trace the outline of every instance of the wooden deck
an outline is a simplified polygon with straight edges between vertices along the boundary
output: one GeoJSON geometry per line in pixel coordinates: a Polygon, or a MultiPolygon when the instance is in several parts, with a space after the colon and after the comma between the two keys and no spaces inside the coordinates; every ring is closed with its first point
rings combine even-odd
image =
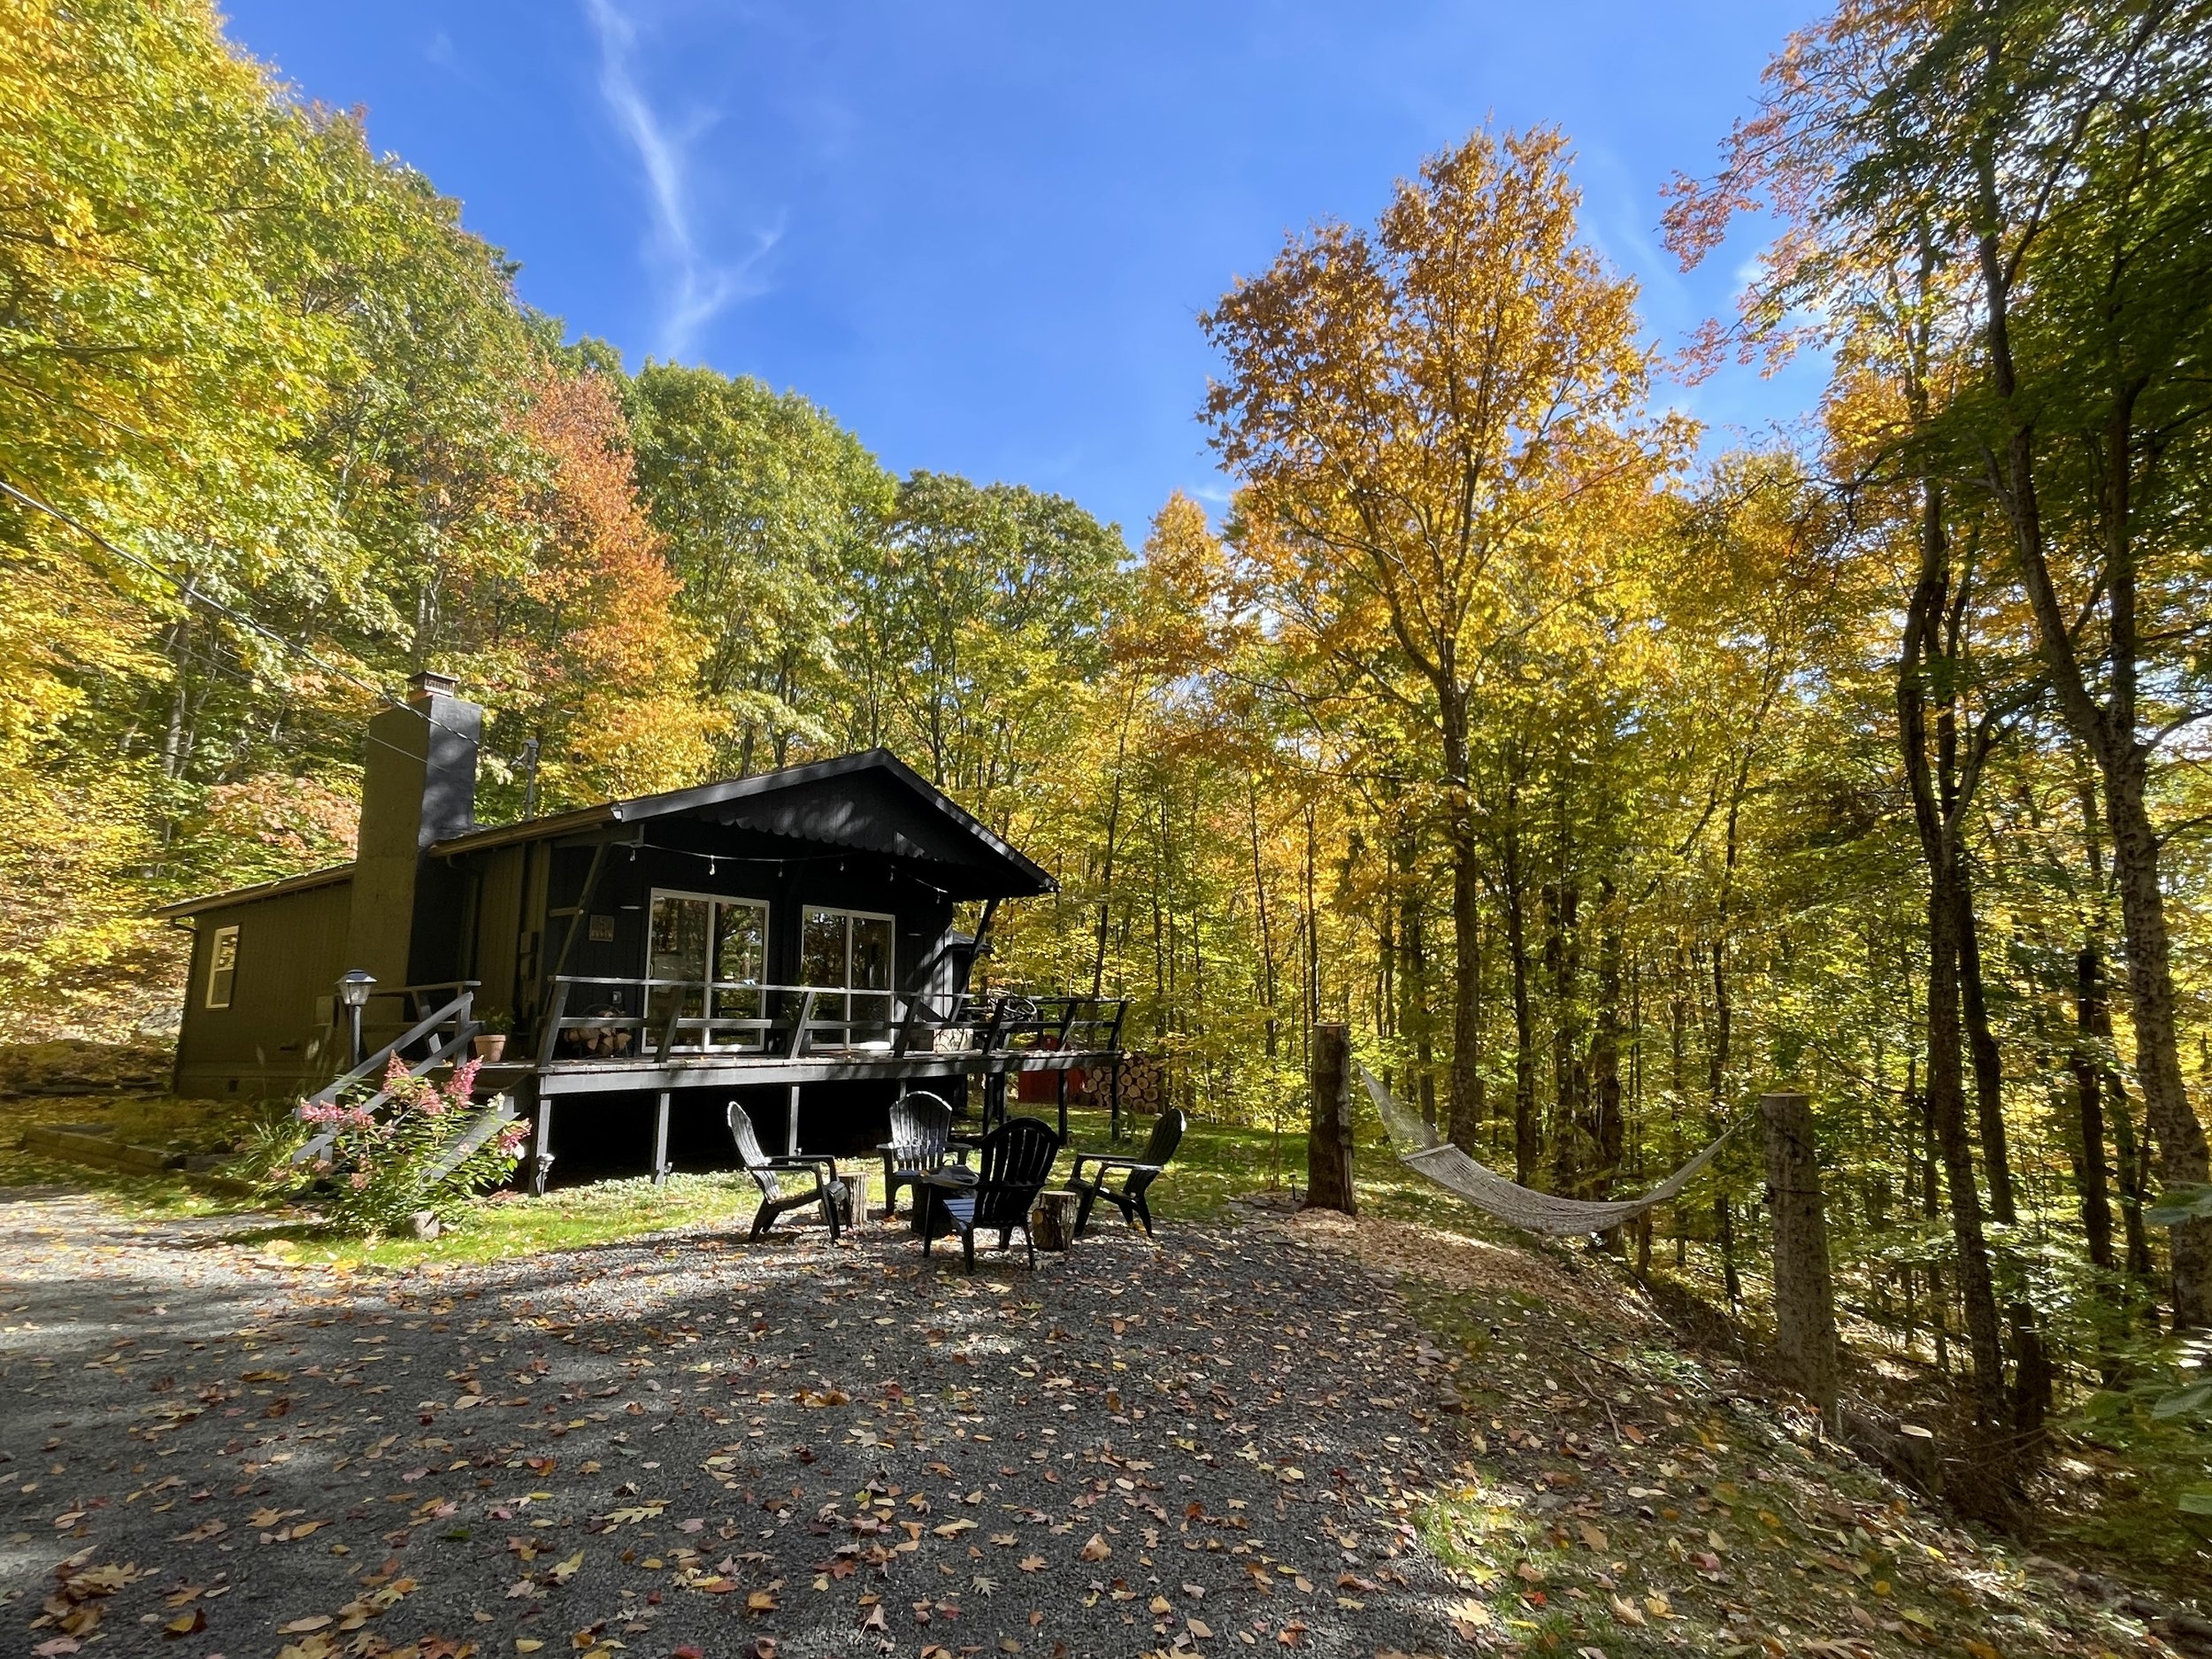
{"type": "MultiPolygon", "coordinates": [[[[1026,1073],[1058,1074],[1060,1128],[1065,1133],[1068,1074],[1079,1071],[1102,1073],[1118,1133],[1120,1037],[1127,1004],[1119,999],[958,993],[941,998],[849,988],[555,976],[524,1056],[479,1064],[474,1079],[479,1097],[501,1097],[534,1118],[532,1186],[542,1192],[549,1168],[552,1116],[557,1101],[595,1095],[654,1097],[656,1179],[664,1177],[672,1095],[684,1090],[780,1087],[787,1090],[785,1151],[797,1152],[801,1092],[810,1085],[872,1082],[980,1080],[983,1125],[1004,1119],[1008,1077],[1026,1073]],[[588,998],[599,1005],[573,1012],[588,998]]],[[[415,1075],[458,1064],[482,1028],[473,1018],[473,985],[405,987],[415,1023],[314,1097],[323,1102],[351,1091],[374,1110],[388,1096],[378,1082],[394,1058],[415,1075]]],[[[326,1134],[303,1149],[303,1157],[319,1149],[326,1134]]]]}
{"type": "Polygon", "coordinates": [[[613,1092],[651,1092],[685,1088],[804,1085],[828,1082],[940,1079],[984,1079],[1018,1072],[1047,1072],[1110,1068],[1118,1060],[1119,1049],[1024,1049],[995,1052],[910,1053],[814,1051],[798,1056],[750,1052],[714,1052],[655,1056],[581,1059],[482,1067],[479,1076],[483,1082],[510,1087],[533,1079],[541,1097],[613,1092]]]}

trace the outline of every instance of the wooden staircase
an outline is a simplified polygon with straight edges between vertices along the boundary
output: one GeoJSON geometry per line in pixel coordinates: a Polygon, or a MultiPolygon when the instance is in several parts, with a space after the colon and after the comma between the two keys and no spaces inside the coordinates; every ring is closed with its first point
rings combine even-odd
{"type": "MultiPolygon", "coordinates": [[[[333,1105],[371,1079],[379,1079],[373,1092],[357,1104],[374,1113],[391,1099],[381,1081],[395,1056],[402,1058],[408,1077],[421,1077],[442,1065],[456,1063],[483,1028],[472,1015],[473,986],[463,986],[456,995],[303,1102],[303,1108],[333,1105]],[[427,1050],[418,1057],[408,1058],[408,1048],[424,1043],[427,1050]]],[[[443,1177],[484,1144],[515,1116],[511,1095],[503,1093],[492,1100],[441,1158],[432,1178],[443,1177]]],[[[292,1164],[304,1164],[324,1155],[335,1141],[335,1131],[325,1131],[307,1141],[290,1156],[292,1164]]]]}

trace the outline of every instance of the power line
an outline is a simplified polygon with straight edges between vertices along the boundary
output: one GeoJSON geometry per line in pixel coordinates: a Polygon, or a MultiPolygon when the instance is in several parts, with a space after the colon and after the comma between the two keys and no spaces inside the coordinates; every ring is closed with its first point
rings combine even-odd
{"type": "MultiPolygon", "coordinates": [[[[260,689],[267,679],[238,654],[235,646],[229,644],[210,631],[206,655],[196,659],[201,666],[211,674],[234,682],[250,693],[260,689]],[[229,661],[220,654],[228,651],[229,661]]],[[[372,730],[362,733],[369,746],[382,748],[411,762],[422,759],[411,750],[376,735],[372,730]]]]}
{"type": "Polygon", "coordinates": [[[171,587],[188,604],[197,604],[275,643],[280,649],[387,703],[422,718],[433,728],[476,746],[481,740],[439,722],[426,711],[395,694],[326,660],[257,619],[235,611],[180,580],[149,559],[121,546],[58,508],[0,478],[0,493],[49,516],[88,539],[106,552],[143,570],[171,587]]]}

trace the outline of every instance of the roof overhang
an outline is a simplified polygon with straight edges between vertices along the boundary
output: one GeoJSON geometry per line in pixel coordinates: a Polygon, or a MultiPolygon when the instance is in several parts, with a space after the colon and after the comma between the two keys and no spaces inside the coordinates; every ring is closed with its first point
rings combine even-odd
{"type": "Polygon", "coordinates": [[[657,821],[683,818],[856,852],[904,860],[938,871],[937,884],[957,897],[1025,897],[1055,891],[1053,877],[888,751],[879,749],[749,777],[626,801],[606,803],[515,824],[491,827],[434,843],[433,856],[459,857],[522,841],[603,838],[626,826],[645,830],[657,821]]]}
{"type": "Polygon", "coordinates": [[[354,865],[347,864],[265,882],[221,893],[197,896],[160,906],[150,913],[157,918],[178,918],[349,881],[354,874],[354,865]]]}

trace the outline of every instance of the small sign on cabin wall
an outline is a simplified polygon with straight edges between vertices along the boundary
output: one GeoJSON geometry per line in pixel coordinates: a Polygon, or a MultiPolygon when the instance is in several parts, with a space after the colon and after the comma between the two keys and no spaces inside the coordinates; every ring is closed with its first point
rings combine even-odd
{"type": "Polygon", "coordinates": [[[612,943],[616,938],[616,918],[611,914],[591,914],[588,923],[588,938],[592,943],[612,943]]]}

